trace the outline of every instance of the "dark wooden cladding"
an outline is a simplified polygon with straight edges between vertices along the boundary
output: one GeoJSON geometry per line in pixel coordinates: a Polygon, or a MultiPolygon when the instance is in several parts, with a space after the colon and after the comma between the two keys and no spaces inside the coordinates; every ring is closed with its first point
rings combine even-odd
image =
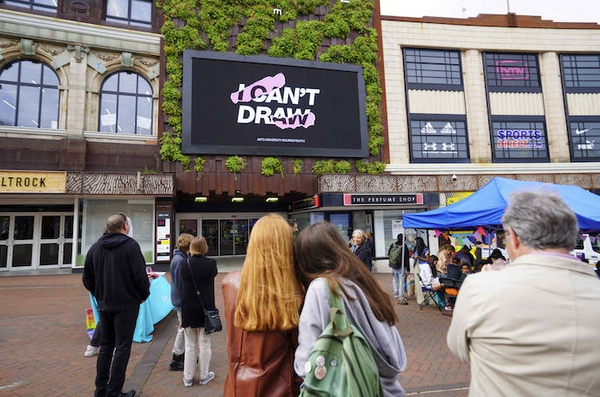
{"type": "Polygon", "coordinates": [[[106,143],[89,142],[81,139],[40,139],[18,138],[3,138],[0,148],[0,169],[13,170],[79,171],[120,172],[159,171],[158,145],[134,144],[106,143]]]}
{"type": "Polygon", "coordinates": [[[251,194],[261,196],[272,195],[283,196],[293,192],[305,195],[313,195],[317,190],[317,180],[318,176],[312,173],[312,168],[317,159],[311,158],[302,158],[302,172],[294,175],[292,158],[280,158],[284,166],[284,173],[283,178],[279,173],[269,177],[262,176],[262,157],[243,157],[247,164],[246,168],[241,172],[235,175],[227,169],[225,163],[228,156],[204,156],[205,162],[203,172],[199,173],[194,171],[184,172],[180,163],[164,162],[162,172],[175,172],[175,184],[177,191],[184,194],[208,196],[212,194],[219,195],[234,196],[238,189],[242,195],[251,194]]]}

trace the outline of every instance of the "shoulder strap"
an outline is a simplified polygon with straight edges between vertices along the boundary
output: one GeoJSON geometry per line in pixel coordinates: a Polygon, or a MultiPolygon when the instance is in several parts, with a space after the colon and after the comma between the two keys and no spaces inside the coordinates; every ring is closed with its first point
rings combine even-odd
{"type": "Polygon", "coordinates": [[[199,299],[203,309],[204,311],[205,309],[200,293],[193,274],[191,268],[189,260],[189,258],[187,258],[186,261],[188,268],[190,272],[190,276],[193,282],[195,289],[195,293],[198,298],[199,299]]]}
{"type": "Polygon", "coordinates": [[[334,335],[340,337],[344,337],[350,335],[353,331],[348,322],[347,318],[343,309],[343,302],[341,296],[341,292],[337,291],[339,295],[335,295],[332,290],[327,279],[324,279],[325,282],[329,291],[330,301],[331,306],[330,313],[330,322],[332,322],[334,327],[334,335]]]}

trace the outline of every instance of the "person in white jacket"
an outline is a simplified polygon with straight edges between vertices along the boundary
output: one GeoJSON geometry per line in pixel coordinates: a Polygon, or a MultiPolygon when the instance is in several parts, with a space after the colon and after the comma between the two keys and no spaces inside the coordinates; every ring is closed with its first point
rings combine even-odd
{"type": "Polygon", "coordinates": [[[330,302],[328,283],[331,288],[340,292],[347,318],[365,337],[370,345],[379,370],[382,388],[386,397],[405,396],[397,375],[406,368],[406,355],[400,335],[395,325],[397,319],[390,296],[383,291],[377,281],[356,255],[350,251],[336,228],[327,222],[319,222],[304,229],[298,237],[295,243],[296,269],[300,279],[307,289],[303,308],[300,317],[298,345],[295,355],[294,368],[297,374],[304,378],[306,374],[305,365],[318,338],[329,322],[330,302]]]}
{"type": "Polygon", "coordinates": [[[506,245],[511,261],[502,271],[492,271],[469,275],[460,289],[447,337],[448,346],[454,355],[471,366],[470,397],[521,396],[600,396],[600,355],[598,351],[598,331],[600,327],[600,281],[590,266],[569,255],[575,244],[578,228],[576,216],[558,195],[549,191],[530,192],[524,191],[513,196],[502,219],[506,237],[506,245]]]}

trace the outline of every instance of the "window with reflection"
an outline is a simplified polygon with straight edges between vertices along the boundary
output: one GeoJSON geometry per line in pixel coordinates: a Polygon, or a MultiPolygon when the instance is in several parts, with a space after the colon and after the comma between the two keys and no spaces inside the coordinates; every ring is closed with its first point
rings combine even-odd
{"type": "Polygon", "coordinates": [[[571,157],[572,161],[600,161],[600,116],[580,116],[578,117],[570,117],[568,125],[569,129],[569,136],[571,151],[571,157]]]}
{"type": "Polygon", "coordinates": [[[460,51],[425,49],[418,49],[408,48],[404,50],[405,76],[407,88],[412,89],[433,89],[462,90],[462,79],[460,55],[460,51]]]}
{"type": "Polygon", "coordinates": [[[152,135],[152,92],[150,84],[138,74],[129,71],[115,73],[106,78],[102,85],[100,93],[99,131],[126,134],[152,135]]]}
{"type": "Polygon", "coordinates": [[[484,53],[484,66],[487,86],[489,92],[541,92],[541,88],[537,55],[533,54],[503,53],[484,53]]]}
{"type": "Polygon", "coordinates": [[[59,80],[57,74],[46,64],[32,60],[21,60],[10,63],[0,70],[0,125],[36,128],[58,129],[59,104],[59,80]]]}
{"type": "Polygon", "coordinates": [[[492,133],[491,139],[493,147],[492,151],[493,161],[497,163],[506,162],[550,162],[544,118],[536,116],[520,116],[502,117],[496,116],[491,119],[492,133]]]}
{"type": "Polygon", "coordinates": [[[57,12],[57,0],[5,0],[1,2],[6,5],[26,8],[31,10],[35,10],[51,12],[57,12]]]}
{"type": "Polygon", "coordinates": [[[148,27],[152,26],[152,0],[107,0],[106,5],[106,20],[125,24],[129,26],[148,27]]]}
{"type": "Polygon", "coordinates": [[[591,92],[595,93],[600,92],[600,54],[563,54],[561,57],[561,64],[564,88],[566,93],[579,92],[591,92]]]}

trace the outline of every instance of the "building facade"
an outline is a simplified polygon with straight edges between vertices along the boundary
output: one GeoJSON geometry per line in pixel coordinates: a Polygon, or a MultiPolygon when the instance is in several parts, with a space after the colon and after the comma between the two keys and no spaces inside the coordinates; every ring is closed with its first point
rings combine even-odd
{"type": "Polygon", "coordinates": [[[161,230],[156,221],[158,214],[166,212],[171,216],[174,180],[172,175],[156,172],[160,167],[158,155],[161,35],[157,34],[159,17],[150,1],[110,0],[106,2],[32,1],[4,1],[0,3],[0,150],[0,271],[34,270],[81,267],[85,253],[103,232],[107,215],[117,212],[127,213],[132,219],[135,237],[141,246],[147,261],[153,263],[158,250],[155,242],[161,230]]]}

